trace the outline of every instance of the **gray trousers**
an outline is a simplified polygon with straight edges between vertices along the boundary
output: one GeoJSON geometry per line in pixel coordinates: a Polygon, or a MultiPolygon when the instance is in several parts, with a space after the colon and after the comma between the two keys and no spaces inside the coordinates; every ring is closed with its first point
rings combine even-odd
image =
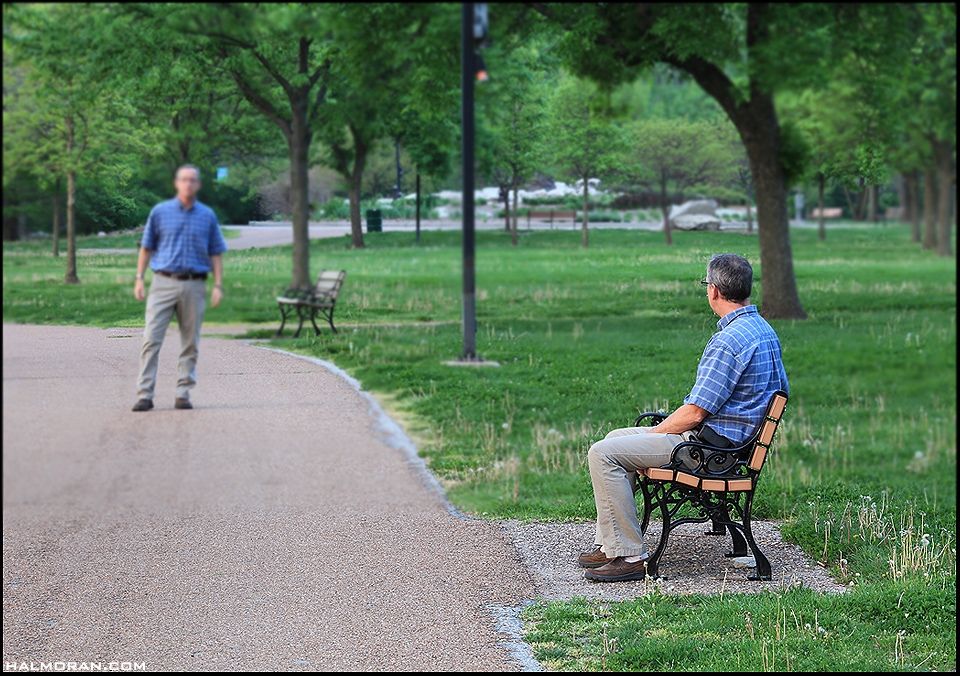
{"type": "Polygon", "coordinates": [[[638,470],[662,466],[670,461],[673,447],[689,439],[691,433],[673,434],[649,433],[647,428],[631,427],[612,430],[604,439],[593,444],[588,453],[588,462],[597,510],[597,523],[595,544],[601,547],[608,558],[645,554],[645,547],[640,529],[635,493],[638,470]]]}
{"type": "Polygon", "coordinates": [[[205,281],[201,279],[180,280],[156,274],[152,280],[146,302],[146,322],[141,350],[138,395],[138,399],[153,399],[160,349],[172,317],[176,315],[179,326],[181,347],[178,368],[178,377],[175,393],[176,398],[189,399],[189,391],[196,383],[196,365],[202,320],[205,307],[206,289],[205,281]]]}

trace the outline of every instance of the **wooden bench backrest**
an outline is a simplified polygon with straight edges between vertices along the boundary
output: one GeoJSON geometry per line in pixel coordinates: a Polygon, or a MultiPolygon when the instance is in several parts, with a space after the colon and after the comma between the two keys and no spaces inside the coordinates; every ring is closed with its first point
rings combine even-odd
{"type": "Polygon", "coordinates": [[[322,270],[319,275],[314,290],[315,297],[324,297],[333,300],[335,300],[343,283],[346,273],[345,271],[332,271],[322,270]]]}
{"type": "Polygon", "coordinates": [[[769,404],[755,444],[747,464],[751,468],[757,471],[761,470],[767,456],[778,425],[786,405],[788,397],[783,391],[778,391],[774,395],[769,404]]]}

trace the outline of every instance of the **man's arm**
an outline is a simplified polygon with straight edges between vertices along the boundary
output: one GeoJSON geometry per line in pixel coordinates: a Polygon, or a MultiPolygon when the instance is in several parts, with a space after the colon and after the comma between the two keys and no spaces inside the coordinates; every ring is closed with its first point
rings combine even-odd
{"type": "Polygon", "coordinates": [[[141,247],[139,253],[137,267],[137,275],[134,290],[134,295],[138,301],[144,301],[146,297],[144,279],[144,275],[152,255],[152,250],[141,247]]]}
{"type": "Polygon", "coordinates": [[[660,433],[679,434],[691,430],[701,423],[708,414],[708,411],[693,404],[684,404],[671,414],[659,424],[648,430],[653,433],[660,433]]]}
{"type": "Polygon", "coordinates": [[[213,278],[214,278],[214,288],[211,297],[211,307],[216,307],[222,299],[223,294],[222,283],[222,274],[223,270],[222,261],[222,257],[220,254],[210,255],[213,278]]]}

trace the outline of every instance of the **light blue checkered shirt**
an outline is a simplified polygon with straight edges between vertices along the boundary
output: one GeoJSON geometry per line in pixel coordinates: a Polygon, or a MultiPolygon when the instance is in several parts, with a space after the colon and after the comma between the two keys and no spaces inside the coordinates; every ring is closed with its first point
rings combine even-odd
{"type": "Polygon", "coordinates": [[[779,389],[789,394],[787,378],[782,361],[782,348],[775,331],[759,314],[756,305],[749,305],[729,313],[718,321],[718,332],[708,341],[698,367],[696,383],[684,402],[701,407],[710,413],[703,421],[713,430],[736,444],[740,444],[752,434],[762,418],[771,397],[779,389]]]}
{"type": "Polygon", "coordinates": [[[190,209],[184,209],[182,203],[175,197],[155,206],[149,215],[140,245],[153,251],[150,264],[152,270],[178,274],[211,272],[210,256],[224,253],[227,248],[214,211],[197,200],[190,209]]]}

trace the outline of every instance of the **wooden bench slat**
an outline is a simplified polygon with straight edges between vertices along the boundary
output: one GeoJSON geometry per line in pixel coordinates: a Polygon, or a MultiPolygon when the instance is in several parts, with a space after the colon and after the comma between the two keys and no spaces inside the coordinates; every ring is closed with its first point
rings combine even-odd
{"type": "Polygon", "coordinates": [[[676,475],[675,481],[697,488],[699,487],[701,480],[699,477],[683,472],[677,472],[676,475]]]}
{"type": "Polygon", "coordinates": [[[758,439],[758,443],[769,447],[772,440],[778,424],[776,420],[767,419],[764,423],[758,439]]]}
{"type": "Polygon", "coordinates": [[[775,395],[774,400],[770,408],[769,417],[773,418],[779,421],[781,417],[788,399],[781,395],[775,395]]]}
{"type": "Polygon", "coordinates": [[[758,444],[755,448],[748,463],[749,467],[757,471],[761,470],[767,454],[767,448],[758,444]]]}

